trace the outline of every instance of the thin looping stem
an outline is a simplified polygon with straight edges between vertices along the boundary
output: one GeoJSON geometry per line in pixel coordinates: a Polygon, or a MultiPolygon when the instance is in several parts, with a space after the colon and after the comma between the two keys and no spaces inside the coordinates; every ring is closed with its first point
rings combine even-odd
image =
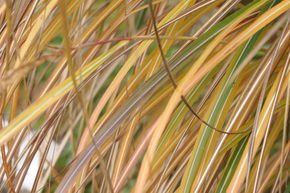
{"type": "MultiPolygon", "coordinates": [[[[151,0],[149,2],[149,8],[151,13],[153,24],[154,31],[156,38],[156,39],[160,52],[163,62],[165,68],[172,84],[175,87],[173,88],[177,88],[177,85],[171,72],[164,54],[161,43],[157,28],[155,15],[154,14],[153,6],[151,0]]],[[[249,132],[249,130],[248,129],[243,131],[237,132],[227,132],[216,128],[208,123],[199,116],[188,102],[186,98],[185,97],[181,95],[181,98],[183,102],[193,115],[198,118],[198,120],[202,122],[204,124],[209,128],[220,133],[225,134],[229,134],[227,135],[234,134],[241,134],[249,132]]]]}

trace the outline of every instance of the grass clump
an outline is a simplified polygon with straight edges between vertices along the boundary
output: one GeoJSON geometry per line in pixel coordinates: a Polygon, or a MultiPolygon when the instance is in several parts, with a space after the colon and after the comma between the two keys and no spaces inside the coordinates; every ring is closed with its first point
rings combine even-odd
{"type": "Polygon", "coordinates": [[[9,192],[154,192],[287,192],[289,188],[289,115],[290,93],[289,16],[290,1],[270,0],[198,0],[167,1],[113,0],[109,1],[55,0],[24,0],[20,1],[0,0],[0,113],[1,117],[0,138],[1,151],[0,188],[9,192]]]}

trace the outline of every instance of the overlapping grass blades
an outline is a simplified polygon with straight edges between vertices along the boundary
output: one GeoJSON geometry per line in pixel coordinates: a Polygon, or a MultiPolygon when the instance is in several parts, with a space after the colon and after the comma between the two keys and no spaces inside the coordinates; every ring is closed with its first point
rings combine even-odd
{"type": "Polygon", "coordinates": [[[66,1],[24,0],[20,1],[0,0],[0,112],[1,116],[0,139],[1,151],[0,188],[12,192],[137,192],[287,192],[289,167],[289,117],[290,93],[289,16],[290,0],[269,0],[193,0],[171,1],[161,0],[151,1],[129,0],[95,1],[72,0],[66,1]],[[32,160],[38,160],[37,171],[30,177],[32,160]],[[30,186],[25,183],[28,178],[32,181],[30,186]],[[149,11],[149,2],[153,7],[153,12],[149,11]],[[191,111],[184,102],[192,106],[191,111]],[[166,70],[167,61],[170,73],[166,70]],[[174,78],[168,78],[171,72],[174,78]],[[193,111],[200,117],[194,116],[193,111]]]}

